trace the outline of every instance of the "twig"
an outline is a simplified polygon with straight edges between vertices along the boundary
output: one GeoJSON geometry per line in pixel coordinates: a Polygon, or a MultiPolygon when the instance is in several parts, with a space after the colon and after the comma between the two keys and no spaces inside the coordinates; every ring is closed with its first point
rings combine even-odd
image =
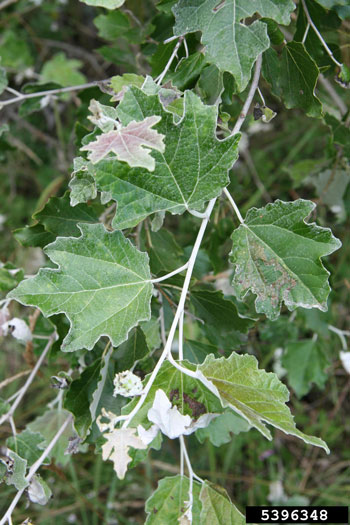
{"type": "Polygon", "coordinates": [[[159,85],[161,85],[162,81],[169,69],[175,57],[180,46],[184,39],[182,35],[174,48],[174,49],[166,65],[161,74],[157,77],[156,82],[159,85]]]}
{"type": "Polygon", "coordinates": [[[333,86],[329,81],[328,79],[323,76],[325,75],[320,74],[318,78],[320,82],[328,93],[336,105],[338,106],[341,116],[344,116],[347,112],[348,110],[346,105],[333,86]]]}
{"type": "Polygon", "coordinates": [[[187,263],[175,270],[161,277],[154,279],[151,280],[152,283],[157,283],[167,279],[187,269],[189,264],[189,260],[187,263]]]}
{"type": "Polygon", "coordinates": [[[38,360],[22,388],[20,389],[20,393],[14,402],[9,411],[0,418],[0,425],[4,423],[8,419],[12,417],[16,409],[32,382],[43,361],[47,354],[53,342],[56,338],[56,332],[53,332],[48,342],[38,360]]]}
{"type": "MultiPolygon", "coordinates": [[[[67,427],[72,420],[72,415],[70,415],[65,421],[61,427],[36,462],[31,467],[28,474],[24,479],[29,483],[46,458],[48,456],[67,427]]],[[[6,521],[10,522],[11,516],[17,504],[25,489],[24,487],[23,489],[18,491],[8,509],[3,517],[0,522],[0,525],[5,525],[6,521]]]]}
{"type": "Polygon", "coordinates": [[[0,383],[0,390],[12,382],[24,376],[29,374],[31,371],[30,369],[21,372],[9,378],[7,378],[0,383]]]}
{"type": "Polygon", "coordinates": [[[28,99],[33,98],[44,96],[52,95],[70,92],[77,91],[85,89],[96,86],[98,87],[100,83],[101,84],[106,83],[109,79],[99,81],[95,81],[75,86],[72,86],[50,90],[33,93],[24,94],[20,94],[19,96],[6,100],[0,102],[0,109],[8,105],[16,103],[21,102],[28,99]]]}
{"type": "Polygon", "coordinates": [[[246,117],[255,93],[257,89],[260,76],[262,61],[262,57],[261,53],[257,59],[253,80],[246,100],[243,106],[242,110],[232,131],[231,136],[239,132],[244,121],[246,117]]]}
{"type": "Polygon", "coordinates": [[[312,20],[307,7],[305,0],[301,0],[306,17],[308,21],[308,22],[315,32],[317,36],[327,53],[335,64],[339,67],[341,68],[342,64],[334,57],[332,52],[328,46],[312,20]]]}
{"type": "Polygon", "coordinates": [[[209,217],[214,207],[216,201],[216,197],[210,201],[206,210],[207,218],[203,219],[190,257],[182,291],[176,312],[171,326],[166,344],[160,357],[150,377],[138,402],[128,416],[121,416],[115,421],[124,420],[123,428],[127,427],[129,423],[142,406],[151,388],[160,368],[167,357],[170,357],[171,353],[171,348],[179,320],[183,311],[192,275],[193,270],[198,253],[207,225],[209,221],[209,217]]]}
{"type": "Polygon", "coordinates": [[[236,214],[241,224],[245,223],[244,222],[244,220],[234,200],[231,195],[227,189],[228,188],[224,188],[224,192],[236,214]]]}

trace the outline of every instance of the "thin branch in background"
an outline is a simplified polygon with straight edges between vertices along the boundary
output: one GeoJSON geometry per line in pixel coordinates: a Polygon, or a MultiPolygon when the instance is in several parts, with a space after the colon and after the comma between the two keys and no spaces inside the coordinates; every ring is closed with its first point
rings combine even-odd
{"type": "Polygon", "coordinates": [[[0,109],[8,105],[21,102],[28,99],[40,97],[65,93],[70,92],[78,91],[89,88],[94,87],[99,87],[99,85],[107,83],[110,79],[103,79],[105,80],[95,81],[79,85],[61,88],[33,93],[23,94],[7,100],[0,100],[0,109]]]}
{"type": "Polygon", "coordinates": [[[259,175],[254,163],[251,155],[249,149],[247,149],[242,152],[242,155],[245,161],[249,171],[253,179],[255,184],[261,193],[261,194],[266,202],[272,202],[272,198],[265,187],[259,175]]]}
{"type": "Polygon", "coordinates": [[[339,109],[340,113],[342,117],[346,114],[348,110],[347,106],[342,99],[338,94],[336,90],[331,83],[324,75],[320,74],[318,78],[318,79],[333,101],[337,106],[339,109]]]}
{"type": "Polygon", "coordinates": [[[306,17],[308,21],[308,24],[312,27],[321,43],[329,56],[334,63],[339,67],[341,68],[342,64],[334,57],[332,52],[318,30],[311,17],[308,10],[305,0],[301,0],[306,17]]]}
{"type": "MultiPolygon", "coordinates": [[[[71,414],[65,421],[58,431],[49,444],[35,463],[31,467],[28,474],[24,479],[29,483],[46,458],[48,456],[67,427],[72,421],[73,418],[71,414]]],[[[0,525],[5,525],[6,522],[10,522],[12,514],[15,508],[25,489],[24,487],[22,490],[19,490],[13,500],[0,522],[0,525]]]]}
{"type": "Polygon", "coordinates": [[[49,340],[38,360],[35,366],[31,372],[25,383],[21,389],[19,394],[11,407],[9,411],[0,418],[0,425],[4,423],[8,419],[12,417],[15,411],[22,399],[32,382],[41,365],[52,345],[56,338],[56,332],[52,333],[49,340]]]}

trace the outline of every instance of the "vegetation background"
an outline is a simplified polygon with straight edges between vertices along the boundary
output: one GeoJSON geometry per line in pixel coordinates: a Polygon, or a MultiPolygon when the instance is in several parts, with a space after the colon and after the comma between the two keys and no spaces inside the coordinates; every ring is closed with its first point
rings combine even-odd
{"type": "MultiPolygon", "coordinates": [[[[328,312],[300,310],[292,317],[286,310],[276,322],[261,320],[250,334],[244,350],[257,356],[261,366],[271,371],[281,366],[275,349],[286,348],[292,341],[309,339],[316,335],[326,371],[312,372],[304,395],[297,394],[292,372],[299,364],[285,362],[287,383],[292,393],[290,404],[298,425],[306,433],[322,437],[332,450],[330,455],[276,431],[274,442],[267,441],[257,431],[241,432],[219,448],[204,438],[202,448],[192,435],[189,439],[190,454],[197,473],[223,485],[239,505],[279,504],[348,505],[350,498],[350,378],[339,358],[343,340],[327,326],[350,330],[350,252],[349,219],[350,209],[349,162],[343,165],[347,179],[325,189],[318,176],[325,165],[337,169],[339,146],[335,144],[329,126],[322,120],[308,118],[300,109],[286,110],[280,99],[272,94],[267,81],[260,81],[267,105],[278,114],[268,125],[254,120],[251,114],[243,128],[246,145],[233,169],[230,189],[236,196],[243,215],[250,208],[278,198],[286,201],[302,198],[316,201],[318,224],[332,227],[334,235],[342,241],[344,247],[327,259],[332,288],[328,312]]],[[[12,87],[22,91],[44,90],[106,79],[126,72],[159,75],[174,48],[174,42],[164,46],[163,41],[172,35],[173,20],[169,11],[157,12],[152,1],[128,0],[118,15],[74,0],[18,0],[0,10],[0,55],[12,87]]],[[[34,222],[31,218],[52,196],[62,196],[66,191],[81,136],[91,125],[87,118],[90,98],[105,101],[98,86],[49,98],[32,99],[21,105],[9,105],[0,110],[0,260],[24,269],[25,274],[33,274],[45,261],[42,249],[22,246],[12,232],[34,222]]],[[[117,479],[110,462],[103,462],[90,445],[85,453],[68,457],[65,467],[56,462],[41,469],[55,496],[47,506],[31,505],[29,514],[35,523],[48,524],[144,523],[144,501],[155,488],[160,477],[178,472],[178,443],[168,439],[160,452],[152,451],[148,459],[129,472],[123,482],[117,479]]],[[[57,392],[48,386],[47,378],[68,367],[63,356],[57,361],[49,361],[15,414],[19,431],[42,412],[43,406],[54,399],[57,392]]],[[[36,343],[33,350],[8,337],[0,339],[0,381],[31,368],[39,348],[36,343]]],[[[216,99],[220,80],[211,66],[197,64],[191,71],[179,72],[175,81],[180,89],[195,87],[208,103],[216,99]]],[[[319,28],[324,36],[335,35],[345,63],[350,64],[350,18],[337,22],[332,17],[322,16],[319,28]]],[[[196,233],[195,218],[179,216],[165,219],[181,246],[191,245],[196,233]]],[[[224,254],[229,250],[224,246],[235,220],[228,205],[221,208],[220,232],[211,225],[224,254]]],[[[232,124],[244,102],[244,93],[233,97],[226,82],[224,106],[232,124]]],[[[0,515],[4,513],[13,496],[13,487],[2,484],[0,499],[0,515]]],[[[9,398],[24,380],[20,378],[5,386],[0,383],[2,397],[9,398]]],[[[333,84],[333,88],[348,111],[350,92],[333,84]]],[[[27,517],[26,499],[22,498],[15,515],[18,524],[27,517]]],[[[327,107],[335,105],[330,92],[319,83],[320,96],[327,107]]],[[[198,35],[189,35],[188,44],[191,52],[200,48],[198,35]]],[[[203,250],[201,279],[205,280],[208,251],[203,250]]],[[[12,431],[7,422],[0,430],[3,443],[12,431]]],[[[287,32],[294,34],[297,20],[295,12],[287,32]]],[[[3,100],[13,95],[7,92],[3,100]]]]}

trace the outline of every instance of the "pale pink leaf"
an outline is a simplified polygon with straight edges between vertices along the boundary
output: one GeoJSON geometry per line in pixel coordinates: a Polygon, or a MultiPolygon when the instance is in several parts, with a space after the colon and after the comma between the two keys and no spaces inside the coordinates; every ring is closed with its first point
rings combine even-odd
{"type": "Polygon", "coordinates": [[[122,428],[120,429],[115,429],[110,432],[104,434],[104,438],[108,441],[102,445],[102,456],[103,460],[110,459],[114,464],[114,469],[119,479],[124,479],[127,469],[128,464],[130,463],[132,459],[128,453],[130,447],[137,449],[146,449],[147,445],[136,434],[136,428],[122,428]]]}
{"type": "Polygon", "coordinates": [[[128,125],[117,130],[113,130],[98,136],[97,140],[82,147],[81,150],[89,151],[89,160],[95,164],[112,152],[117,156],[118,160],[127,162],[132,167],[142,167],[147,169],[152,172],[155,167],[155,160],[150,154],[152,148],[160,152],[164,152],[165,148],[164,140],[164,135],[160,134],[155,130],[150,128],[160,121],[161,116],[151,116],[146,118],[142,122],[131,121],[128,125]]]}

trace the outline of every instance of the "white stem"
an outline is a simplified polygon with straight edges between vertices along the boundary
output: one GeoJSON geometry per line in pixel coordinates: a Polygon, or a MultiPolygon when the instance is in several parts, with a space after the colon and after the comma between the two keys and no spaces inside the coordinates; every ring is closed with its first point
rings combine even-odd
{"type": "Polygon", "coordinates": [[[187,269],[189,262],[189,261],[181,267],[161,277],[154,279],[151,280],[152,283],[156,283],[161,282],[167,279],[168,279],[174,275],[178,274],[187,269]]]}
{"type": "Polygon", "coordinates": [[[138,402],[128,416],[120,416],[117,420],[126,419],[123,425],[123,429],[127,427],[129,423],[142,406],[151,388],[161,366],[164,361],[171,353],[171,348],[179,320],[182,312],[183,312],[193,270],[198,253],[209,219],[211,213],[216,201],[216,197],[209,202],[206,212],[207,217],[202,221],[189,261],[183,287],[178,305],[169,333],[168,338],[162,353],[152,373],[138,402]]]}
{"type": "Polygon", "coordinates": [[[305,0],[302,0],[302,3],[305,14],[309,23],[315,32],[320,41],[327,53],[335,64],[339,67],[341,68],[342,64],[334,57],[332,52],[328,46],[312,20],[307,7],[305,0]]]}
{"type": "Polygon", "coordinates": [[[256,90],[257,89],[260,76],[262,61],[262,55],[260,54],[256,62],[255,70],[252,83],[246,99],[241,112],[233,129],[230,135],[233,135],[239,132],[244,121],[246,117],[253,98],[256,90]]]}
{"type": "Polygon", "coordinates": [[[97,86],[102,83],[105,83],[108,79],[99,81],[95,81],[79,85],[56,89],[26,94],[20,94],[17,96],[8,100],[0,101],[0,109],[8,105],[15,103],[20,102],[27,99],[40,97],[43,96],[52,95],[69,92],[77,91],[92,87],[97,86]]]}
{"type": "MultiPolygon", "coordinates": [[[[47,447],[38,459],[31,467],[28,474],[24,479],[29,483],[32,478],[56,444],[58,440],[61,436],[69,424],[72,420],[71,414],[65,421],[51,441],[47,447]]],[[[0,521],[0,525],[4,525],[8,520],[10,523],[11,516],[19,500],[25,489],[21,489],[23,490],[18,491],[12,502],[9,507],[5,514],[0,521]]]]}
{"type": "Polygon", "coordinates": [[[169,43],[179,38],[179,36],[177,35],[173,35],[175,36],[170,37],[162,42],[165,44],[169,43]]]}
{"type": "Polygon", "coordinates": [[[159,85],[161,85],[162,81],[169,69],[175,57],[180,46],[183,41],[183,37],[180,37],[179,40],[174,48],[174,49],[164,69],[161,74],[157,77],[156,83],[159,85]]]}
{"type": "Polygon", "coordinates": [[[328,325],[328,329],[334,333],[340,338],[342,344],[342,348],[345,352],[346,351],[348,350],[347,343],[345,338],[345,334],[346,336],[350,336],[350,331],[344,331],[337,328],[331,325],[328,325]]]}
{"type": "Polygon", "coordinates": [[[186,39],[185,36],[183,40],[185,51],[185,57],[188,58],[189,56],[189,52],[186,39]]]}
{"type": "Polygon", "coordinates": [[[229,201],[233,208],[241,224],[245,223],[244,222],[243,218],[234,200],[231,195],[227,189],[228,188],[224,188],[224,192],[229,201]]]}
{"type": "Polygon", "coordinates": [[[180,361],[183,360],[183,335],[184,315],[184,311],[182,311],[179,321],[179,344],[178,348],[179,358],[180,361]]]}
{"type": "Polygon", "coordinates": [[[9,420],[13,435],[13,436],[16,440],[16,438],[17,433],[15,423],[13,417],[10,417],[9,420]]]}
{"type": "Polygon", "coordinates": [[[11,407],[9,411],[0,418],[0,425],[4,423],[8,418],[12,417],[16,409],[32,382],[36,374],[48,352],[52,344],[56,337],[56,331],[50,337],[48,342],[39,358],[32,371],[28,377],[26,382],[20,390],[20,394],[19,394],[11,407]]]}
{"type": "Polygon", "coordinates": [[[305,30],[302,41],[302,44],[304,44],[306,40],[310,27],[310,23],[308,21],[308,23],[305,30]]]}
{"type": "Polygon", "coordinates": [[[192,210],[188,209],[189,213],[194,216],[198,218],[202,218],[200,219],[206,218],[206,216],[205,212],[199,212],[195,210],[192,210]]]}
{"type": "Polygon", "coordinates": [[[264,97],[259,87],[257,87],[257,90],[263,105],[265,107],[266,105],[264,97]]]}

